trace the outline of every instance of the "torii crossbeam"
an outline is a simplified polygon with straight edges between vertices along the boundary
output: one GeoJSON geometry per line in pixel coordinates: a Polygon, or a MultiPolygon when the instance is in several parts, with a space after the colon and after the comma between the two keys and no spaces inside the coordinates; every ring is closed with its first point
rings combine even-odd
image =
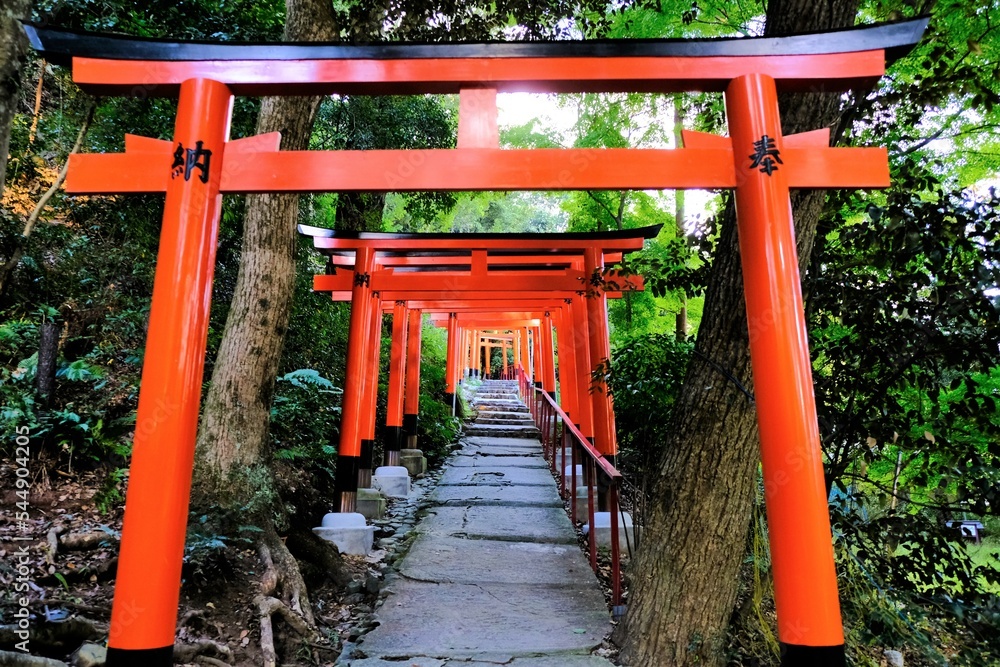
{"type": "MultiPolygon", "coordinates": [[[[886,151],[872,148],[830,148],[826,130],[784,137],[780,125],[777,91],[840,91],[873,85],[890,61],[909,51],[927,26],[924,20],[829,33],[755,39],[606,41],[502,44],[346,45],[173,43],[25,27],[33,46],[51,62],[72,63],[74,82],[99,95],[179,97],[174,137],[170,142],[129,136],[122,155],[72,155],[65,188],[75,194],[166,192],[166,196],[111,624],[107,665],[165,667],[171,664],[220,207],[222,193],[341,191],[733,188],[735,193],[764,474],[779,634],[785,667],[844,664],[843,635],[789,195],[790,188],[886,187],[889,183],[886,151]],[[602,149],[500,150],[495,107],[496,93],[517,90],[548,92],[634,92],[717,91],[725,96],[729,137],[687,133],[680,149],[602,149]],[[233,96],[329,94],[460,94],[458,149],[413,151],[280,151],[276,134],[228,141],[233,96]]],[[[584,271],[603,267],[603,258],[590,253],[584,271]]]]}

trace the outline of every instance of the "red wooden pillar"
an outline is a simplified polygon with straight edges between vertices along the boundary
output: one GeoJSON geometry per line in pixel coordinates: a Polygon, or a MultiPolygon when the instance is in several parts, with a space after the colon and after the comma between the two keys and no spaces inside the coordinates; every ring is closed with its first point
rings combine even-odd
{"type": "Polygon", "coordinates": [[[450,404],[452,415],[455,415],[455,402],[457,371],[459,348],[459,331],[457,314],[453,312],[449,314],[447,328],[445,394],[446,403],[450,404]]]}
{"type": "Polygon", "coordinates": [[[483,369],[484,377],[489,377],[491,372],[490,367],[490,358],[493,354],[493,343],[489,338],[483,337],[483,369]]]}
{"type": "Polygon", "coordinates": [[[571,343],[572,339],[570,319],[567,306],[559,310],[555,319],[556,333],[556,345],[559,369],[558,375],[561,398],[561,404],[564,410],[574,423],[578,423],[578,389],[575,356],[571,343]]]}
{"type": "Polygon", "coordinates": [[[755,396],[759,424],[766,504],[783,666],[844,665],[844,642],[810,360],[786,170],[779,159],[783,143],[774,79],[753,73],[732,80],[724,96],[737,172],[736,202],[755,396]]]}
{"type": "Polygon", "coordinates": [[[534,383],[537,388],[543,388],[544,368],[542,360],[541,327],[533,327],[532,330],[533,371],[534,383]]]}
{"type": "Polygon", "coordinates": [[[519,329],[514,331],[514,337],[512,341],[515,372],[523,367],[523,360],[521,347],[522,343],[521,334],[521,330],[519,329]]]}
{"type": "Polygon", "coordinates": [[[182,83],[174,132],[175,160],[167,186],[134,439],[134,443],[110,629],[107,663],[110,667],[133,665],[171,667],[173,650],[204,363],[221,202],[219,187],[233,101],[232,92],[221,82],[193,78],[182,83]]]}
{"type": "Polygon", "coordinates": [[[364,377],[364,400],[363,411],[364,427],[362,434],[358,482],[359,488],[370,488],[372,472],[374,465],[374,451],[381,348],[382,319],[381,303],[377,293],[373,293],[370,315],[371,326],[368,335],[368,369],[364,377]]]}
{"type": "Polygon", "coordinates": [[[338,511],[351,514],[355,511],[362,438],[365,433],[364,406],[365,395],[363,377],[369,370],[370,359],[368,346],[371,329],[372,291],[370,287],[370,274],[372,270],[374,253],[370,247],[360,247],[356,252],[351,310],[348,337],[348,350],[345,376],[348,380],[345,387],[342,402],[341,432],[336,473],[336,490],[340,497],[338,511]]]}
{"type": "Polygon", "coordinates": [[[479,330],[473,330],[470,345],[470,356],[469,360],[470,374],[473,377],[479,377],[480,373],[479,356],[479,340],[480,334],[479,330]]]}
{"type": "Polygon", "coordinates": [[[417,437],[419,406],[422,327],[422,311],[418,309],[410,309],[409,316],[407,342],[406,380],[403,422],[403,431],[405,435],[407,448],[417,449],[417,437]]]}
{"type": "MultiPolygon", "coordinates": [[[[592,293],[588,293],[585,300],[587,310],[589,330],[590,369],[591,373],[602,363],[607,363],[610,358],[610,348],[607,313],[607,296],[599,286],[592,293]]],[[[614,457],[617,453],[617,446],[613,405],[605,381],[591,378],[595,447],[606,457],[614,457]]],[[[588,248],[585,252],[585,271],[588,277],[604,270],[603,253],[596,248],[588,248]]]]}
{"type": "Polygon", "coordinates": [[[526,377],[530,378],[532,372],[530,348],[528,346],[528,327],[522,327],[520,331],[521,337],[521,370],[526,377]]]}
{"type": "Polygon", "coordinates": [[[546,311],[540,327],[541,333],[541,350],[543,374],[543,389],[548,393],[554,397],[556,389],[554,349],[552,330],[552,320],[550,312],[546,311]]]}
{"type": "Polygon", "coordinates": [[[573,325],[573,334],[572,345],[575,353],[577,392],[579,399],[579,427],[582,434],[593,442],[594,436],[593,403],[590,392],[591,382],[591,367],[589,342],[590,336],[586,302],[583,296],[573,298],[570,308],[573,325]]]}
{"type": "Polygon", "coordinates": [[[384,445],[384,464],[388,466],[399,466],[402,432],[407,340],[408,329],[407,322],[409,310],[405,301],[395,301],[393,313],[392,338],[390,357],[390,371],[387,403],[386,438],[384,445]]]}

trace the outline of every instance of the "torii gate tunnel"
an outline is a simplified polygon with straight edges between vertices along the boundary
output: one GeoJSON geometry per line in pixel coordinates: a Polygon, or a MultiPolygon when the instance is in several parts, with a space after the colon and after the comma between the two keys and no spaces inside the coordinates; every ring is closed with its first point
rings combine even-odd
{"type": "Polygon", "coordinates": [[[663,189],[734,188],[765,484],[779,631],[784,665],[841,665],[844,661],[842,628],[789,195],[790,188],[876,188],[889,186],[887,152],[877,148],[830,148],[828,129],[787,136],[782,133],[776,94],[783,91],[842,91],[874,84],[888,62],[906,53],[924,32],[925,19],[852,30],[777,38],[408,45],[271,44],[263,45],[186,43],[128,39],[25,26],[33,45],[49,62],[72,63],[74,80],[83,90],[99,95],[179,97],[173,141],[127,136],[125,154],[71,155],[66,191],[81,194],[166,193],[109,641],[109,667],[171,665],[221,194],[337,191],[663,189]],[[500,149],[496,121],[496,93],[511,91],[562,92],[721,92],[725,99],[729,137],[687,132],[679,149],[500,149]],[[281,151],[277,134],[228,140],[233,96],[337,94],[358,95],[456,93],[460,95],[458,148],[449,150],[281,151]]]}

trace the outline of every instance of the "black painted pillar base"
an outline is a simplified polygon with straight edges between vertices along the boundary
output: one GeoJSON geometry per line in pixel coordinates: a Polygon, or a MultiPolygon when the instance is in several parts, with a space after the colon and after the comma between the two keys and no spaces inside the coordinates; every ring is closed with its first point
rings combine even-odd
{"type": "Polygon", "coordinates": [[[384,453],[384,465],[389,466],[399,466],[399,452],[401,447],[402,433],[402,428],[399,426],[387,426],[385,430],[384,453]]]}
{"type": "Polygon", "coordinates": [[[358,479],[358,488],[371,488],[371,482],[374,457],[374,441],[370,439],[361,439],[361,455],[359,460],[358,479]]]}
{"type": "Polygon", "coordinates": [[[456,403],[455,394],[453,393],[446,392],[444,396],[445,398],[445,403],[450,407],[451,413],[454,416],[456,413],[456,403]]]}
{"type": "Polygon", "coordinates": [[[360,457],[348,456],[338,456],[335,480],[335,489],[336,503],[334,511],[344,513],[352,513],[356,511],[356,503],[360,457]]]}
{"type": "Polygon", "coordinates": [[[417,449],[418,414],[404,414],[403,419],[403,430],[405,437],[405,448],[410,449],[417,449]]]}
{"type": "Polygon", "coordinates": [[[105,665],[109,667],[173,667],[173,653],[174,645],[152,649],[123,649],[108,647],[105,665]]]}
{"type": "Polygon", "coordinates": [[[844,645],[834,646],[823,646],[817,647],[781,643],[781,667],[844,667],[846,662],[844,645]]]}
{"type": "Polygon", "coordinates": [[[542,382],[540,381],[535,381],[534,384],[535,387],[540,389],[541,387],[542,389],[542,382]]]}

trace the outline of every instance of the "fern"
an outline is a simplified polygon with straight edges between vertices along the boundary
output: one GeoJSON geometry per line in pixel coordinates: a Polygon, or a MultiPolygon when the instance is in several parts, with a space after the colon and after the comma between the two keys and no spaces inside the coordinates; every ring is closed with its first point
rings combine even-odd
{"type": "Polygon", "coordinates": [[[306,388],[311,386],[329,390],[338,393],[343,393],[331,381],[321,376],[318,371],[311,369],[298,369],[278,378],[278,381],[288,382],[294,386],[301,388],[306,388]]]}

